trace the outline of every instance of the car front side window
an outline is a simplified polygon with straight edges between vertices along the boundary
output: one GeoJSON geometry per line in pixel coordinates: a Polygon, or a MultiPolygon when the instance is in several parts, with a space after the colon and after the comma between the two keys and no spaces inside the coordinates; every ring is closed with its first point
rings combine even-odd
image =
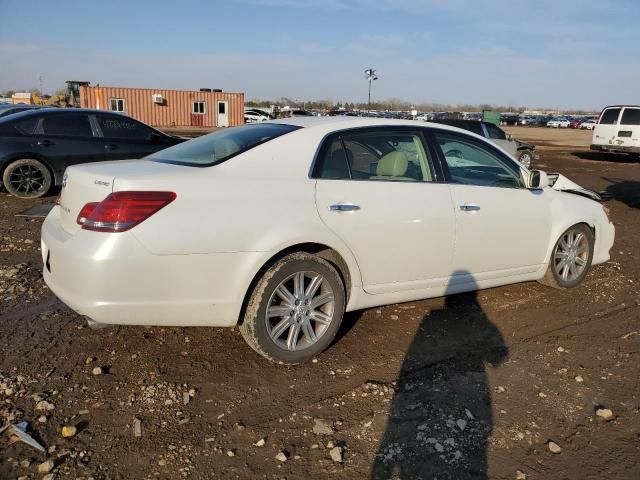
{"type": "Polygon", "coordinates": [[[524,186],[520,169],[515,163],[489,146],[469,137],[445,132],[434,132],[433,136],[441,151],[449,172],[451,182],[460,184],[495,187],[514,188],[520,188],[524,186]]]}
{"type": "Polygon", "coordinates": [[[327,179],[416,182],[434,181],[432,164],[427,152],[424,147],[421,134],[417,132],[401,131],[385,131],[377,130],[359,133],[355,132],[348,132],[334,136],[327,140],[321,151],[319,160],[320,164],[317,173],[317,177],[327,179]]]}

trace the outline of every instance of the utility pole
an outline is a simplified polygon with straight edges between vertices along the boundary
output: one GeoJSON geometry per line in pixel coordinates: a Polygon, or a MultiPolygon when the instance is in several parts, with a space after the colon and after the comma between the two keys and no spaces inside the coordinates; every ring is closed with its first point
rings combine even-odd
{"type": "Polygon", "coordinates": [[[378,78],[376,70],[373,68],[369,68],[365,70],[365,76],[368,81],[368,113],[370,112],[371,98],[371,87],[372,81],[377,80],[378,78]]]}

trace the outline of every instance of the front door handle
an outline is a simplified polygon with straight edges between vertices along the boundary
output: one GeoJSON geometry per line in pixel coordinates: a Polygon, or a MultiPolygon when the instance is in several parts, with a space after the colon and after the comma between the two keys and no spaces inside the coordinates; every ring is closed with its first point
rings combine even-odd
{"type": "Polygon", "coordinates": [[[359,205],[343,203],[339,203],[341,204],[335,204],[328,207],[330,211],[346,212],[347,211],[355,211],[360,209],[359,205]]]}
{"type": "Polygon", "coordinates": [[[40,146],[51,146],[55,145],[55,143],[49,140],[41,140],[36,143],[40,146]]]}
{"type": "Polygon", "coordinates": [[[481,207],[475,204],[463,204],[461,205],[460,206],[460,210],[465,211],[479,211],[481,207]]]}
{"type": "Polygon", "coordinates": [[[119,147],[115,144],[107,144],[103,147],[107,150],[114,150],[118,148],[119,147]]]}

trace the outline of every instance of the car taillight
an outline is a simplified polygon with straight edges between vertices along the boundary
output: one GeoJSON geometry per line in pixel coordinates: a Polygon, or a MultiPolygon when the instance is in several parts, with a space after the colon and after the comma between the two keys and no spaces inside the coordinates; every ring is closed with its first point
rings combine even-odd
{"type": "Polygon", "coordinates": [[[602,207],[604,212],[610,223],[612,222],[610,209],[605,205],[603,203],[602,207]]]}
{"type": "Polygon", "coordinates": [[[79,225],[83,225],[94,210],[99,204],[99,202],[90,202],[92,203],[87,203],[80,211],[78,215],[76,220],[79,225]]]}
{"type": "MultiPolygon", "coordinates": [[[[103,232],[120,232],[128,230],[139,224],[176,199],[176,193],[163,191],[158,192],[150,191],[123,191],[109,194],[103,201],[97,204],[87,203],[79,213],[90,212],[82,224],[82,229],[103,232]]],[[[80,223],[80,214],[77,221],[80,223]]]]}

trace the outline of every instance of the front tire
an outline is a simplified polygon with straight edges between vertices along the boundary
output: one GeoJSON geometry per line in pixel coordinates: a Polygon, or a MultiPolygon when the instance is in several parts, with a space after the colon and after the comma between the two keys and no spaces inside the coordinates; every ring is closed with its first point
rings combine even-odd
{"type": "Polygon", "coordinates": [[[530,169],[533,162],[534,157],[532,151],[528,149],[524,149],[519,152],[519,154],[518,159],[519,163],[523,165],[525,168],[530,169]]]}
{"type": "Polygon", "coordinates": [[[286,256],[276,262],[262,275],[251,292],[240,327],[240,331],[246,341],[255,351],[272,361],[284,364],[296,364],[308,361],[328,347],[338,331],[345,311],[345,287],[339,274],[329,262],[317,256],[303,252],[297,252],[286,256]]]}
{"type": "Polygon", "coordinates": [[[580,284],[586,276],[590,268],[593,256],[594,242],[594,236],[590,228],[584,224],[577,224],[566,230],[560,237],[553,248],[547,271],[544,278],[540,280],[540,283],[556,288],[572,288],[580,284]]]}
{"type": "Polygon", "coordinates": [[[41,161],[34,159],[20,159],[14,161],[8,165],[4,171],[2,180],[4,188],[11,194],[19,198],[38,198],[46,194],[50,189],[52,185],[52,177],[47,167],[41,161]]]}

